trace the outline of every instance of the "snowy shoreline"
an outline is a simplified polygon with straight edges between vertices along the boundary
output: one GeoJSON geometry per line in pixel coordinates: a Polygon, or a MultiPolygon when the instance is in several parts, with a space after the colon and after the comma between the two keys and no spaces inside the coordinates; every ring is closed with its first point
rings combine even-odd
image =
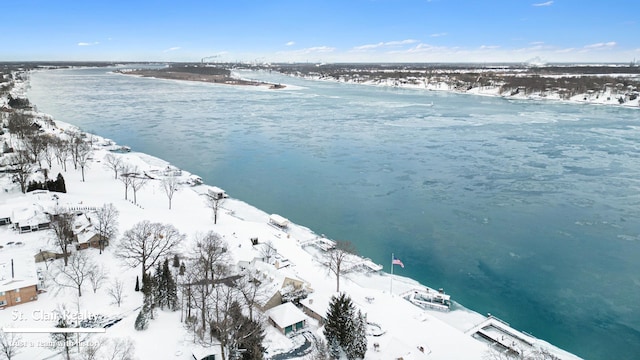
{"type": "MultiPolygon", "coordinates": [[[[569,104],[584,104],[613,106],[625,108],[640,109],[639,75],[635,69],[629,69],[630,73],[596,73],[592,71],[576,72],[562,72],[562,66],[544,75],[545,67],[537,68],[542,74],[531,72],[531,67],[467,67],[462,66],[453,68],[433,66],[426,64],[405,67],[391,65],[379,67],[362,64],[323,64],[311,65],[292,64],[269,67],[256,67],[261,71],[275,71],[284,75],[310,80],[335,82],[360,85],[434,91],[442,91],[454,93],[496,97],[512,100],[549,100],[569,104]],[[539,87],[541,79],[547,79],[551,84],[544,85],[544,90],[534,90],[526,85],[506,85],[504,82],[531,83],[539,87]],[[569,90],[572,86],[581,88],[583,79],[593,79],[588,90],[581,91],[569,90]],[[563,80],[568,88],[552,84],[555,80],[563,80]],[[591,88],[595,84],[601,84],[599,88],[591,88]]],[[[585,67],[588,71],[594,69],[585,67]]]]}
{"type": "MultiPolygon", "coordinates": [[[[286,232],[269,226],[269,214],[238,199],[229,198],[225,204],[217,225],[212,223],[209,209],[203,203],[202,196],[212,186],[202,185],[191,187],[184,186],[177,192],[172,211],[166,208],[166,199],[156,184],[141,189],[138,197],[140,205],[132,206],[131,202],[123,199],[121,183],[113,179],[113,173],[103,166],[105,157],[115,144],[104,138],[91,134],[95,143],[93,159],[89,168],[86,182],[80,180],[79,170],[55,168],[50,173],[61,172],[67,181],[68,194],[59,194],[60,203],[99,207],[102,203],[114,203],[121,213],[120,234],[141,219],[170,222],[189,235],[213,229],[238,248],[232,247],[235,261],[249,260],[257,254],[246,240],[257,237],[263,241],[272,241],[281,256],[291,262],[291,266],[284,270],[312,285],[315,291],[313,295],[319,302],[333,294],[334,280],[314,252],[306,251],[301,244],[319,237],[311,229],[292,223],[286,232]]],[[[421,359],[427,356],[416,351],[417,347],[427,348],[432,358],[484,358],[487,346],[472,337],[469,331],[493,319],[464,308],[445,313],[419,308],[397,295],[419,289],[424,290],[429,288],[412,279],[386,273],[354,272],[344,275],[344,286],[357,305],[369,313],[369,320],[385,328],[387,336],[370,338],[366,359],[386,359],[390,356],[421,359]],[[384,352],[375,352],[372,347],[373,341],[379,342],[384,352]],[[393,281],[393,293],[388,292],[393,281]]],[[[179,338],[180,344],[167,339],[162,346],[141,345],[150,340],[149,335],[133,331],[133,318],[129,316],[114,328],[138,340],[138,354],[146,358],[174,352],[178,359],[188,359],[188,333],[179,338]]],[[[118,155],[124,160],[139,167],[141,171],[154,174],[167,168],[175,169],[168,162],[148,154],[131,152],[118,155]]],[[[1,228],[3,239],[34,243],[19,249],[20,256],[28,257],[38,247],[44,247],[42,233],[16,234],[6,228],[1,228]]],[[[34,201],[48,201],[47,195],[21,194],[9,183],[2,183],[6,193],[0,197],[1,206],[34,201]]],[[[279,333],[269,328],[267,338],[270,351],[285,350],[292,345],[291,339],[281,338],[279,333]]],[[[577,358],[541,340],[522,334],[531,343],[550,350],[565,360],[577,358]]],[[[26,305],[33,309],[51,305],[60,300],[49,291],[37,301],[26,305]]],[[[170,325],[176,314],[161,313],[157,322],[152,321],[150,325],[152,329],[170,325]]],[[[104,303],[104,299],[95,303],[83,303],[85,307],[97,310],[91,305],[108,308],[112,315],[120,314],[123,310],[104,303]]],[[[49,129],[54,133],[79,129],[72,125],[54,119],[57,128],[49,129]]],[[[108,248],[106,257],[114,270],[120,265],[111,256],[112,248],[108,248]]],[[[138,271],[130,269],[122,272],[129,284],[138,271]]],[[[10,312],[1,312],[0,323],[5,323],[9,318],[10,312]]],[[[129,301],[127,307],[131,313],[140,304],[129,301]]],[[[184,180],[193,175],[182,170],[180,177],[184,180]]],[[[49,115],[38,113],[36,117],[52,119],[49,115]]],[[[65,294],[69,303],[77,300],[65,294]]],[[[186,253],[190,247],[180,249],[186,253]]],[[[138,293],[131,298],[139,299],[138,293]]],[[[310,326],[317,330],[318,324],[310,326]]]]}
{"type": "MultiPolygon", "coordinates": [[[[610,91],[604,91],[601,93],[584,93],[576,95],[568,99],[563,99],[558,92],[551,91],[547,93],[536,92],[528,95],[519,93],[513,95],[506,93],[500,93],[500,86],[488,87],[476,87],[466,90],[462,90],[456,89],[451,85],[444,82],[433,84],[417,85],[404,83],[400,83],[395,79],[384,81],[356,81],[352,79],[338,79],[307,76],[300,77],[307,80],[337,82],[349,84],[361,85],[379,87],[389,87],[414,90],[422,90],[447,92],[457,94],[463,94],[501,98],[509,100],[538,101],[552,101],[567,104],[612,106],[640,110],[640,97],[630,101],[620,104],[617,98],[618,94],[614,94],[610,91]]],[[[295,75],[287,75],[295,77],[295,75]]]]}

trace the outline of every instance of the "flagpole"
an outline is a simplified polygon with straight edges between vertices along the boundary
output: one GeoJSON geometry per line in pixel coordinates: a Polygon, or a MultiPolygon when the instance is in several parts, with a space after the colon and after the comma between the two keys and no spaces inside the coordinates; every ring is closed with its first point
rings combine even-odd
{"type": "Polygon", "coordinates": [[[394,254],[392,253],[391,269],[391,273],[390,290],[390,294],[392,295],[393,280],[393,276],[394,264],[393,265],[394,254]]]}

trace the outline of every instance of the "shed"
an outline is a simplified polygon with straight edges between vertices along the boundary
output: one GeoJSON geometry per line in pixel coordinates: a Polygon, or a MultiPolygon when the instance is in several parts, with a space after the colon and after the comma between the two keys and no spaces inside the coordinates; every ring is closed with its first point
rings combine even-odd
{"type": "Polygon", "coordinates": [[[290,302],[288,302],[270,309],[266,313],[270,323],[285,335],[305,327],[307,317],[305,314],[290,302]]]}
{"type": "Polygon", "coordinates": [[[271,214],[269,219],[269,223],[277,226],[281,228],[286,228],[289,224],[289,220],[277,214],[271,214]]]}
{"type": "Polygon", "coordinates": [[[224,190],[214,186],[213,186],[208,189],[208,196],[216,200],[227,198],[228,196],[224,190]]]}

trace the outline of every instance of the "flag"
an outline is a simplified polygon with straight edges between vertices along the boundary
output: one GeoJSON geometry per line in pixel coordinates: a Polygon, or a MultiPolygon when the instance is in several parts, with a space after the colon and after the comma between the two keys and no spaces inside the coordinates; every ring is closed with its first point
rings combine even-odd
{"type": "Polygon", "coordinates": [[[392,265],[400,265],[403,269],[404,267],[404,265],[401,260],[397,258],[394,256],[393,255],[392,261],[392,265]]]}

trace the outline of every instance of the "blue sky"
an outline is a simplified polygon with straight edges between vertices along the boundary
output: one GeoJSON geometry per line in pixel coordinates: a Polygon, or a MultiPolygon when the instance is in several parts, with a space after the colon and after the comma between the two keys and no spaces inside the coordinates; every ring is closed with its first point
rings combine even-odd
{"type": "Polygon", "coordinates": [[[634,58],[640,61],[640,2],[631,0],[609,1],[577,0],[340,0],[267,0],[195,1],[191,0],[123,1],[74,1],[23,0],[5,2],[2,7],[0,42],[0,61],[27,60],[200,61],[203,57],[214,56],[221,61],[314,62],[519,62],[538,60],[546,62],[631,62],[634,58]]]}

